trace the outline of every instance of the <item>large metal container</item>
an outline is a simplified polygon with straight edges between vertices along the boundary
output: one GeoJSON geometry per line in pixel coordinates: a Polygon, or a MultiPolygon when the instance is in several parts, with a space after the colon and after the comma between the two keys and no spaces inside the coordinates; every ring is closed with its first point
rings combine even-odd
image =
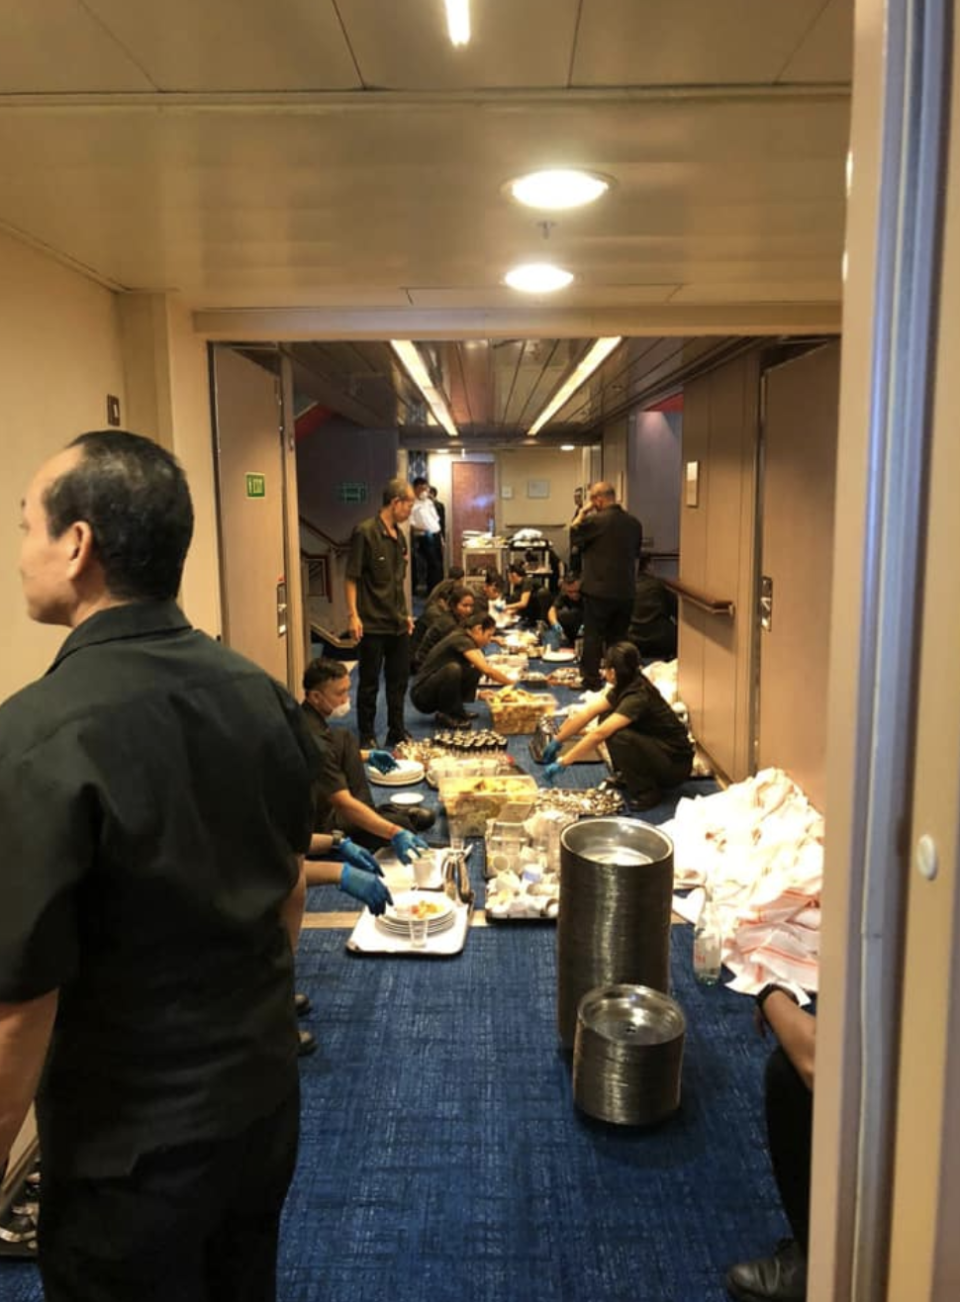
{"type": "Polygon", "coordinates": [[[586,992],[602,985],[636,984],[667,992],[669,988],[670,924],[673,883],[673,846],[668,836],[655,827],[634,818],[607,817],[583,820],[565,828],[561,835],[561,883],[557,938],[558,974],[558,1028],[562,1045],[572,1049],[576,1033],[578,1003],[586,992]]]}
{"type": "Polygon", "coordinates": [[[667,995],[643,986],[622,984],[590,990],[579,1003],[573,1065],[573,1089],[576,1105],[590,1116],[616,1124],[651,1125],[671,1114],[679,1105],[682,1062],[686,1023],[682,1009],[667,995]]]}

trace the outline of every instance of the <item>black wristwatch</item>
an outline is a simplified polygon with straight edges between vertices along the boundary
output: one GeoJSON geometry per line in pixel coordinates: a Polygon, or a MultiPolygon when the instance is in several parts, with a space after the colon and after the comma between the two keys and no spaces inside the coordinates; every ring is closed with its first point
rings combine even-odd
{"type": "Polygon", "coordinates": [[[337,829],[330,833],[331,839],[331,849],[336,850],[340,848],[344,840],[346,839],[345,834],[342,830],[337,829]]]}
{"type": "Polygon", "coordinates": [[[762,1013],[766,1000],[775,992],[780,992],[786,995],[795,1005],[799,1006],[798,1001],[793,993],[776,983],[768,983],[755,997],[756,1006],[762,1013]]]}

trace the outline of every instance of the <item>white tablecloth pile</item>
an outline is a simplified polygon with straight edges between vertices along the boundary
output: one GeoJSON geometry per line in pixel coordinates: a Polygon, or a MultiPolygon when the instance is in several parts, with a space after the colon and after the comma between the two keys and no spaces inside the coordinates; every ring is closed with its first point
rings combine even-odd
{"type": "Polygon", "coordinates": [[[723,933],[723,962],[735,975],[730,988],[753,994],[773,980],[788,987],[805,1003],[803,992],[817,990],[824,819],[783,771],[771,768],[712,796],[680,800],[674,818],[662,826],[674,842],[676,887],[701,887],[673,901],[676,912],[695,924],[708,890],[720,917],[723,933]]]}

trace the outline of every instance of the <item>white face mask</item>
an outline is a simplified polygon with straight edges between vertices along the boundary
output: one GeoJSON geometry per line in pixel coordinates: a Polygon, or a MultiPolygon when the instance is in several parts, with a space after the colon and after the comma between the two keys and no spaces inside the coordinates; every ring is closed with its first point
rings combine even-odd
{"type": "Polygon", "coordinates": [[[333,709],[328,717],[336,719],[344,717],[349,714],[351,707],[350,701],[348,700],[333,709]]]}

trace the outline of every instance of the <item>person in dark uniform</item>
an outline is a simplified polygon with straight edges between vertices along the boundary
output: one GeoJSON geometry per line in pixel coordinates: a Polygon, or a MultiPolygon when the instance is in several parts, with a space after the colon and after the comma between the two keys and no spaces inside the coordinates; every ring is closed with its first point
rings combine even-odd
{"type": "Polygon", "coordinates": [[[566,575],[560,582],[560,593],[547,615],[547,622],[552,626],[559,626],[565,639],[573,644],[579,636],[583,626],[584,608],[579,575],[566,575]]]}
{"type": "MultiPolygon", "coordinates": [[[[386,750],[362,751],[355,736],[345,727],[331,728],[328,720],[349,711],[350,677],[345,664],[320,657],[307,666],[303,679],[305,697],[302,708],[305,723],[318,747],[321,762],[316,791],[315,833],[344,833],[369,851],[390,843],[400,859],[409,864],[416,853],[429,847],[413,830],[426,830],[434,821],[431,811],[375,808],[365,770],[365,762],[384,773],[397,768],[396,759],[386,750]]],[[[375,877],[373,881],[356,880],[357,895],[377,913],[386,889],[375,877]]],[[[379,866],[374,864],[372,871],[379,872],[379,866]]]]}
{"type": "Polygon", "coordinates": [[[414,672],[418,671],[432,648],[450,632],[463,625],[473,615],[475,599],[472,589],[459,585],[454,585],[447,595],[444,604],[436,612],[430,621],[419,643],[414,659],[414,672]]]}
{"type": "Polygon", "coordinates": [[[503,587],[503,581],[499,574],[493,569],[489,569],[484,572],[483,582],[479,590],[474,589],[474,614],[487,614],[495,601],[502,595],[503,587]]]}
{"type": "Polygon", "coordinates": [[[357,710],[358,728],[363,748],[376,749],[375,724],[381,669],[384,675],[388,721],[387,746],[393,746],[408,738],[404,724],[404,703],[410,668],[410,637],[413,627],[404,587],[407,562],[407,545],[400,526],[409,519],[414,503],[413,490],[404,479],[390,480],[383,490],[380,512],[354,529],[346,569],[345,590],[351,636],[359,640],[357,710]]]}
{"type": "Polygon", "coordinates": [[[667,702],[643,674],[637,649],[624,641],[609,648],[606,658],[607,693],[565,721],[554,739],[543,749],[544,777],[551,784],[559,771],[606,742],[612,764],[635,807],[642,809],[651,808],[663,799],[663,789],[675,786],[690,776],[695,751],[686,730],[667,702]],[[560,746],[567,740],[580,734],[589,722],[596,718],[600,721],[559,759],[560,746]]]}
{"type": "Polygon", "coordinates": [[[121,430],[85,433],[39,469],[22,503],[21,579],[30,618],[71,629],[47,674],[6,701],[0,711],[0,1036],[0,1166],[35,1093],[43,1166],[38,1258],[47,1302],[269,1301],[274,1298],[278,1227],[299,1141],[298,1046],[292,971],[305,890],[302,858],[311,841],[315,753],[295,702],[258,667],[193,628],[175,602],[194,521],[189,491],[180,465],[156,443],[121,430]]]}
{"type": "Polygon", "coordinates": [[[642,657],[669,660],[677,658],[677,597],[649,568],[649,557],[641,556],[631,617],[626,638],[637,647],[642,657]]]}
{"type": "Polygon", "coordinates": [[[605,648],[623,639],[627,633],[635,592],[637,565],[642,543],[642,523],[618,505],[613,485],[599,481],[591,487],[589,501],[578,513],[571,525],[571,544],[581,552],[581,588],[584,600],[584,641],[581,662],[581,674],[585,688],[596,690],[601,687],[600,663],[605,648]]]}
{"type": "Polygon", "coordinates": [[[798,1006],[793,993],[773,983],[757,994],[755,1018],[761,1033],[771,1028],[778,1042],[767,1063],[765,1078],[765,1108],[768,1140],[777,1188],[794,1237],[782,1241],[770,1257],[738,1263],[730,1268],[725,1279],[728,1292],[742,1302],[802,1302],[806,1297],[810,1207],[813,1093],[815,1070],[816,1018],[798,1006]]]}
{"type": "Polygon", "coordinates": [[[465,704],[474,700],[481,677],[485,675],[504,686],[512,684],[514,680],[487,662],[482,650],[492,641],[497,626],[492,616],[471,616],[464,627],[453,630],[433,648],[410,686],[411,700],[417,710],[424,714],[436,713],[436,723],[442,727],[469,728],[476,715],[466,711],[465,704]]]}
{"type": "Polygon", "coordinates": [[[453,579],[444,579],[434,587],[428,595],[423,610],[415,622],[411,636],[411,666],[415,668],[419,659],[419,650],[425,636],[432,625],[449,611],[448,599],[450,594],[458,585],[453,579]]]}
{"type": "Polygon", "coordinates": [[[524,562],[516,561],[509,564],[508,571],[508,591],[506,597],[505,613],[519,618],[522,624],[534,626],[545,614],[541,610],[539,595],[541,586],[535,578],[528,576],[524,562]]]}

